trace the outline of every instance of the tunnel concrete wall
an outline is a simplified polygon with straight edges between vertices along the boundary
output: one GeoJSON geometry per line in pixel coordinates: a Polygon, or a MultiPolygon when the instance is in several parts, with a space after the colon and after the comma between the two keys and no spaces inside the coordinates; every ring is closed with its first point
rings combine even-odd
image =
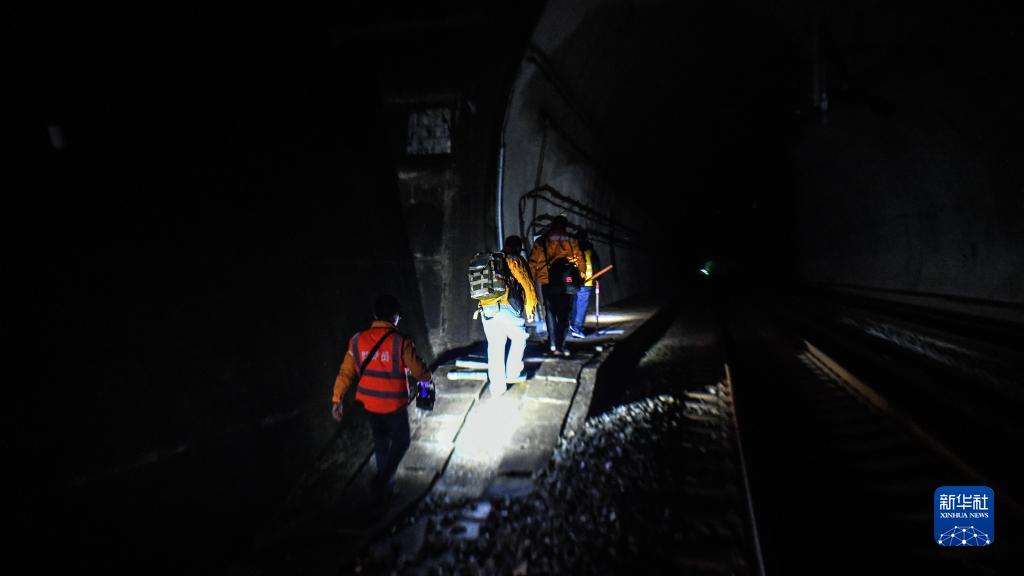
{"type": "Polygon", "coordinates": [[[398,190],[402,221],[408,230],[407,243],[414,260],[415,282],[422,300],[425,326],[430,349],[438,357],[484,339],[480,321],[472,318],[477,303],[469,297],[466,267],[477,251],[498,250],[494,203],[501,122],[517,64],[530,29],[543,2],[531,0],[515,4],[470,5],[453,9],[450,17],[426,23],[409,22],[380,27],[361,40],[368,44],[391,47],[369,56],[377,67],[387,126],[388,155],[394,167],[393,178],[398,190]]]}
{"type": "Polygon", "coordinates": [[[527,245],[545,229],[543,215],[555,216],[563,210],[541,195],[521,203],[524,195],[544,185],[592,210],[583,214],[567,213],[571,228],[588,228],[601,265],[615,264],[614,270],[601,279],[602,300],[609,303],[642,292],[653,271],[653,259],[643,245],[646,239],[637,195],[618,188],[605,169],[607,149],[603,130],[613,109],[613,83],[620,77],[628,34],[621,34],[621,16],[629,10],[622,3],[605,1],[573,2],[555,0],[547,3],[533,33],[509,99],[503,133],[504,155],[502,183],[501,220],[504,235],[523,235],[527,245]]]}
{"type": "Polygon", "coordinates": [[[1021,102],[1024,94],[1015,74],[1021,40],[1011,6],[997,3],[975,7],[915,3],[857,6],[840,3],[805,12],[799,61],[808,63],[804,87],[813,92],[792,140],[791,163],[794,169],[795,215],[798,248],[792,259],[806,281],[870,290],[877,296],[897,293],[939,306],[954,299],[993,303],[1024,303],[1024,181],[1021,102]]]}
{"type": "MultiPolygon", "coordinates": [[[[966,127],[946,117],[902,110],[884,112],[868,106],[839,104],[827,114],[827,122],[816,122],[805,128],[794,151],[794,163],[797,168],[800,268],[804,278],[812,282],[1017,304],[1024,303],[1024,176],[1020,163],[1024,153],[1019,142],[1019,113],[1000,114],[992,129],[984,131],[977,118],[970,118],[966,127]]],[[[973,104],[984,107],[980,94],[973,104]]]]}
{"type": "Polygon", "coordinates": [[[428,97],[402,102],[394,102],[387,107],[392,122],[396,179],[405,220],[409,231],[409,248],[414,257],[417,286],[425,304],[424,313],[431,348],[439,354],[484,338],[479,323],[471,318],[476,304],[469,296],[465,268],[476,252],[495,249],[496,244],[489,231],[493,229],[489,192],[493,187],[492,177],[496,159],[493,154],[496,127],[494,106],[501,99],[494,97],[470,99],[463,93],[453,93],[438,101],[428,97]],[[413,145],[410,125],[425,114],[443,114],[435,142],[445,150],[439,153],[423,153],[410,149],[413,145]]]}

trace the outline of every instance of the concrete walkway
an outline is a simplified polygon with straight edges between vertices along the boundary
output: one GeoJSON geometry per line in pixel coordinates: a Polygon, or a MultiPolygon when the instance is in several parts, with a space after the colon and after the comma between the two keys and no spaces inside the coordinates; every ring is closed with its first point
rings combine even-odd
{"type": "MultiPolygon", "coordinates": [[[[598,367],[613,351],[616,342],[628,338],[660,309],[655,305],[606,307],[601,328],[595,331],[591,316],[588,331],[591,335],[583,340],[569,339],[570,358],[545,357],[527,382],[514,385],[501,397],[481,386],[464,417],[462,426],[448,444],[430,451],[434,454],[448,453],[447,463],[437,463],[440,478],[432,488],[434,494],[467,499],[513,494],[528,489],[529,480],[535,471],[546,464],[562,434],[573,434],[582,424],[589,410],[598,367]]],[[[444,366],[439,380],[444,383],[440,393],[460,394],[464,389],[454,385],[463,381],[445,378],[455,367],[444,366]]],[[[429,414],[423,420],[421,431],[432,431],[439,414],[429,414]]],[[[408,456],[399,470],[400,478],[405,469],[420,465],[408,456]]],[[[420,437],[433,437],[428,432],[420,437]]]]}
{"type": "MultiPolygon", "coordinates": [[[[662,308],[653,304],[610,305],[602,310],[600,331],[594,331],[593,317],[588,318],[589,338],[568,341],[571,357],[537,357],[535,342],[527,350],[529,380],[512,386],[502,397],[494,397],[485,380],[448,377],[455,372],[467,372],[450,363],[435,370],[437,400],[432,411],[409,408],[412,443],[396,474],[398,493],[385,503],[374,503],[368,485],[376,470],[370,440],[359,415],[354,416],[321,463],[313,478],[307,480],[276,526],[277,533],[263,537],[249,562],[235,572],[268,574],[285,573],[333,574],[372,538],[381,533],[429,493],[462,500],[529,492],[532,474],[547,463],[561,435],[572,435],[581,427],[591,407],[599,367],[615,353],[616,345],[627,341],[662,308]]],[[[482,362],[484,357],[468,357],[463,360],[482,362]]]]}

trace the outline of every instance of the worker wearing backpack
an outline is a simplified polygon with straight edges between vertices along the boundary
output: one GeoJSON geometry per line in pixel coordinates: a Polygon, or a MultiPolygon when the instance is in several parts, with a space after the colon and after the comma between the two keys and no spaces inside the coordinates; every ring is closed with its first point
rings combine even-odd
{"type": "Polygon", "coordinates": [[[564,216],[560,215],[553,219],[547,232],[534,243],[529,260],[531,270],[540,284],[545,306],[549,346],[551,353],[568,356],[569,352],[565,349],[564,344],[569,325],[569,315],[571,311],[572,300],[582,283],[579,265],[584,262],[584,256],[577,240],[567,232],[568,221],[564,216]]]}
{"type": "Polygon", "coordinates": [[[536,291],[525,260],[521,255],[522,241],[518,236],[511,236],[505,239],[503,252],[495,254],[482,254],[470,264],[469,273],[471,296],[479,301],[478,313],[482,318],[482,324],[488,344],[488,374],[492,396],[502,396],[507,389],[507,384],[525,381],[523,356],[528,335],[525,326],[526,320],[532,320],[537,301],[536,291]],[[505,350],[507,339],[512,342],[506,361],[505,350]]]}

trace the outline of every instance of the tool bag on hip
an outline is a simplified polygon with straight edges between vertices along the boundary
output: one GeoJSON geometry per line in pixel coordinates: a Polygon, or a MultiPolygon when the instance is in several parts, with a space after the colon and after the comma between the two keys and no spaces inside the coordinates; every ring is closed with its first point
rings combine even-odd
{"type": "Polygon", "coordinates": [[[578,267],[570,262],[565,258],[559,258],[552,262],[549,271],[549,277],[548,290],[553,293],[576,294],[582,284],[582,279],[578,267]]]}
{"type": "MultiPolygon", "coordinates": [[[[577,293],[582,285],[582,278],[578,267],[574,264],[564,257],[560,257],[548,263],[548,291],[554,294],[566,294],[573,295],[577,293]]],[[[547,242],[545,241],[544,248],[546,262],[548,259],[547,242]]]]}

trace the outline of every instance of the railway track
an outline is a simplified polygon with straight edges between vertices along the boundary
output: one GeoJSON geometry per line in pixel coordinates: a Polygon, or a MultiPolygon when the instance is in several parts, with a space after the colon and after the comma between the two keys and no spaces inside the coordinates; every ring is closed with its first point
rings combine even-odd
{"type": "Polygon", "coordinates": [[[666,333],[644,356],[630,378],[635,382],[627,394],[632,397],[674,398],[683,404],[678,431],[654,450],[670,451],[674,464],[668,468],[677,480],[666,501],[666,509],[677,515],[675,533],[690,535],[678,541],[667,553],[673,567],[698,573],[763,574],[763,566],[743,453],[740,429],[734,407],[733,386],[720,339],[720,326],[706,310],[684,309],[666,333]]]}
{"type": "Polygon", "coordinates": [[[431,498],[395,529],[394,536],[371,546],[357,562],[363,574],[432,572],[574,574],[645,573],[731,575],[762,575],[730,382],[723,360],[718,326],[705,310],[683,312],[638,362],[617,376],[628,384],[608,409],[587,419],[578,431],[560,441],[547,465],[532,476],[532,492],[518,497],[466,501],[431,498]],[[403,557],[389,556],[386,550],[418,537],[421,543],[403,557]]]}
{"type": "Polygon", "coordinates": [[[747,455],[751,471],[752,497],[756,506],[768,574],[811,573],[834,574],[858,573],[999,574],[1018,569],[1021,509],[1005,491],[970,466],[970,457],[947,447],[873,388],[812,344],[763,326],[744,326],[732,350],[740,360],[735,375],[747,455]],[[996,541],[992,546],[966,550],[939,547],[933,538],[933,495],[936,488],[948,485],[987,485],[996,489],[996,541]]]}
{"type": "Polygon", "coordinates": [[[549,463],[529,478],[530,491],[520,496],[470,500],[429,499],[357,560],[364,574],[466,570],[470,573],[617,573],[644,568],[647,573],[729,574],[869,574],[880,573],[987,574],[1019,573],[1021,511],[1008,489],[971,465],[977,454],[945,441],[899,402],[890,402],[884,392],[894,386],[872,386],[877,370],[864,379],[815,345],[779,328],[784,324],[740,313],[727,323],[713,317],[711,306],[681,306],[675,321],[636,364],[623,368],[609,410],[590,417],[580,431],[560,441],[549,463]],[[940,548],[933,538],[933,493],[938,486],[983,484],[996,490],[996,532],[993,546],[969,549],[940,548]]]}

